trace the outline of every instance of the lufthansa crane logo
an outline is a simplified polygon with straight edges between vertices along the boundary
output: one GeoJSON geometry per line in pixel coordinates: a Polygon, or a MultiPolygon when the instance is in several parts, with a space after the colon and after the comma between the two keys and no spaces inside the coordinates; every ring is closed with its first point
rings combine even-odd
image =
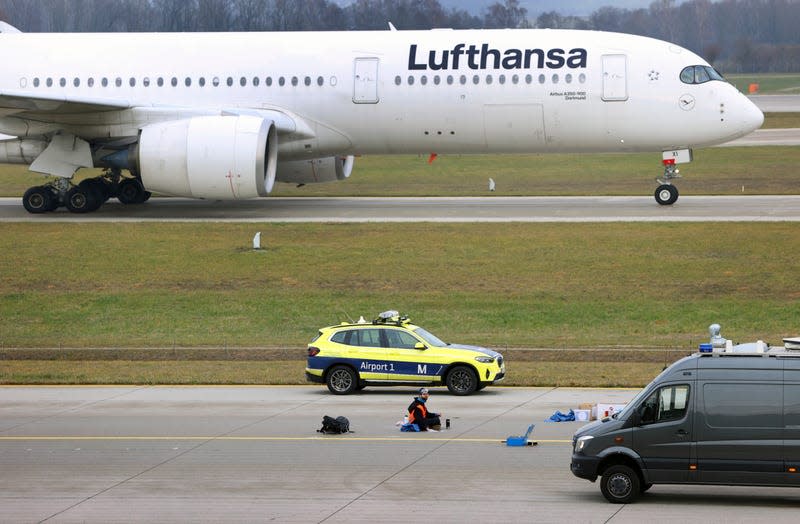
{"type": "Polygon", "coordinates": [[[682,109],[687,111],[692,110],[695,106],[695,99],[692,95],[688,94],[683,94],[679,99],[679,105],[682,109]]]}

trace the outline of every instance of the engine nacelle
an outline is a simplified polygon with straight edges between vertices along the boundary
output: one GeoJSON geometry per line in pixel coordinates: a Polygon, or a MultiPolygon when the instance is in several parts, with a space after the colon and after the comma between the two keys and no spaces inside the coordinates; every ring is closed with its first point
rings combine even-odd
{"type": "Polygon", "coordinates": [[[264,196],[271,192],[275,180],[277,160],[277,136],[274,122],[258,117],[242,115],[238,116],[204,116],[153,124],[142,128],[138,146],[138,169],[144,186],[148,191],[186,197],[228,200],[243,199],[264,196]]]}
{"type": "Polygon", "coordinates": [[[351,174],[354,162],[354,156],[341,157],[337,156],[318,159],[283,162],[279,164],[276,177],[277,181],[301,184],[330,182],[348,178],[351,174]]]}
{"type": "Polygon", "coordinates": [[[30,164],[47,148],[47,142],[42,140],[24,139],[9,139],[0,141],[0,163],[9,164],[30,164]]]}

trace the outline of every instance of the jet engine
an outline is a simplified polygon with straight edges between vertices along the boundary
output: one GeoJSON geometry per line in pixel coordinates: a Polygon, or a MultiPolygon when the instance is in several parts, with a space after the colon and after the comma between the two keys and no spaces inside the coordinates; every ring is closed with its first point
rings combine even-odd
{"type": "Polygon", "coordinates": [[[318,159],[282,162],[279,164],[276,177],[277,181],[300,184],[328,182],[347,179],[351,174],[354,162],[354,156],[348,156],[344,157],[336,156],[318,159]]]}
{"type": "Polygon", "coordinates": [[[141,129],[138,146],[137,168],[144,186],[148,191],[184,197],[229,200],[268,196],[275,182],[277,159],[277,132],[273,122],[256,116],[240,115],[236,116],[203,116],[148,125],[141,129]]]}

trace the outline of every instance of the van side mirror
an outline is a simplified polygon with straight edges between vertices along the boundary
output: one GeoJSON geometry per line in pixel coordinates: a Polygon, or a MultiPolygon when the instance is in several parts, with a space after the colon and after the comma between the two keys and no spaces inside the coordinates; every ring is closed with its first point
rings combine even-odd
{"type": "Polygon", "coordinates": [[[417,342],[415,345],[414,349],[420,350],[424,350],[428,348],[421,342],[417,342]]]}

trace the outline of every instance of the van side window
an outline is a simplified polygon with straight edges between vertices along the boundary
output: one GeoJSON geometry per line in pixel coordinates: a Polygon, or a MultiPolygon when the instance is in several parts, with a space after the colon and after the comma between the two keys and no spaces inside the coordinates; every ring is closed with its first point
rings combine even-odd
{"type": "Polygon", "coordinates": [[[678,420],[684,417],[688,405],[689,389],[689,385],[675,385],[661,388],[653,393],[645,400],[640,408],[641,424],[649,424],[662,422],[672,420],[678,420]]]}

